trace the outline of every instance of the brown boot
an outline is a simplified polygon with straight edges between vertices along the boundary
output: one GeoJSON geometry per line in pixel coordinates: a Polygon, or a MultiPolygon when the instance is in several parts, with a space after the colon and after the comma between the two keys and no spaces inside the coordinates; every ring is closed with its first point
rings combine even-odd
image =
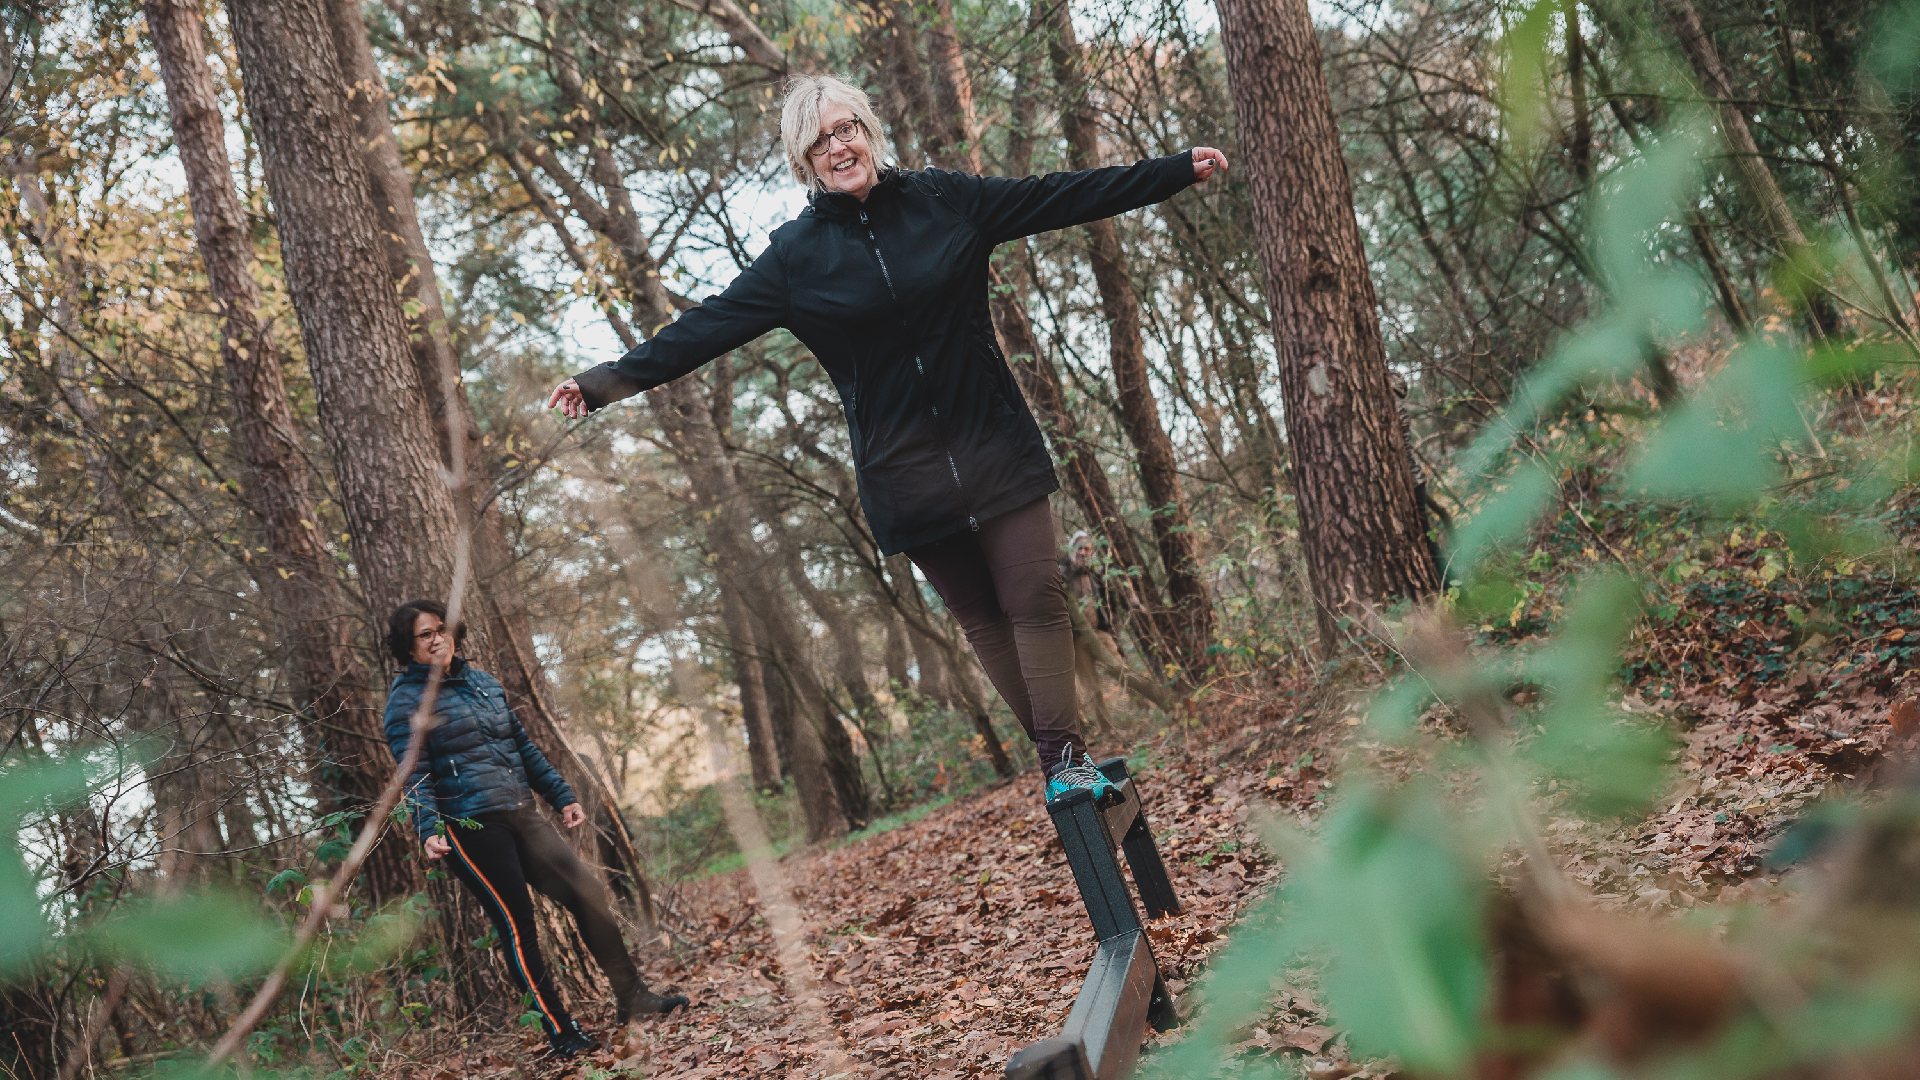
{"type": "Polygon", "coordinates": [[[624,1026],[635,1017],[670,1013],[677,1008],[687,1008],[691,1006],[688,997],[681,995],[663,996],[652,992],[645,983],[636,981],[635,985],[625,993],[616,996],[616,1025],[624,1026]]]}

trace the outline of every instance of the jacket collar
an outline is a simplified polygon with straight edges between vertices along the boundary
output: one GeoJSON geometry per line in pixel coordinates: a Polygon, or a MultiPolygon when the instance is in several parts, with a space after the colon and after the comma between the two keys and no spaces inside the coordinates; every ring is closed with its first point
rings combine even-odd
{"type": "Polygon", "coordinates": [[[876,205],[875,200],[890,197],[904,182],[903,170],[897,167],[888,167],[882,171],[865,203],[844,192],[814,191],[809,196],[809,209],[818,216],[835,221],[855,221],[863,208],[876,205]]]}
{"type": "MultiPolygon", "coordinates": [[[[400,674],[399,681],[424,684],[428,679],[431,669],[429,665],[418,663],[408,663],[400,674]]],[[[455,656],[450,663],[442,682],[464,681],[469,665],[465,658],[455,656]]]]}

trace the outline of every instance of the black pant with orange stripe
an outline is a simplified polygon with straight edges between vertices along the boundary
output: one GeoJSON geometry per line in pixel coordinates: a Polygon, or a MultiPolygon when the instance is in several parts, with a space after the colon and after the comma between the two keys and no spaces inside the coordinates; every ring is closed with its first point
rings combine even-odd
{"type": "Polygon", "coordinates": [[[575,1028],[570,1015],[555,990],[536,937],[530,886],[571,912],[581,937],[618,997],[639,983],[639,976],[610,909],[605,887],[534,805],[476,816],[477,830],[449,822],[446,835],[453,849],[449,861],[452,870],[478,899],[493,922],[510,970],[523,990],[530,992],[548,1035],[575,1028]]]}

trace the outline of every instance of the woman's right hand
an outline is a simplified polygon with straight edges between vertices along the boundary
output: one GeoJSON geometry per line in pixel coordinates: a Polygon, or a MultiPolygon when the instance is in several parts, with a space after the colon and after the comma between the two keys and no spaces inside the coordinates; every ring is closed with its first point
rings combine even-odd
{"type": "Polygon", "coordinates": [[[551,394],[547,407],[560,409],[564,416],[574,419],[582,419],[590,413],[584,401],[584,397],[575,379],[569,378],[558,385],[551,394]]]}
{"type": "Polygon", "coordinates": [[[435,835],[427,838],[424,844],[426,856],[429,860],[437,860],[445,856],[452,850],[449,841],[443,836],[435,835]]]}

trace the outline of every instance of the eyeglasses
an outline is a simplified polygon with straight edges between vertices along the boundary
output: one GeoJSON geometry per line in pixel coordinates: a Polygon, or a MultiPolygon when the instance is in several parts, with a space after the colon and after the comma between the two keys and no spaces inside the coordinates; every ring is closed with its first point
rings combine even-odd
{"type": "Polygon", "coordinates": [[[414,636],[417,641],[423,641],[437,637],[450,637],[450,632],[446,627],[442,626],[415,634],[414,636]]]}
{"type": "Polygon", "coordinates": [[[830,139],[837,140],[844,145],[848,145],[863,132],[863,126],[859,121],[848,119],[835,126],[830,132],[821,135],[810,145],[808,152],[810,156],[819,156],[828,152],[830,145],[830,139]]]}

